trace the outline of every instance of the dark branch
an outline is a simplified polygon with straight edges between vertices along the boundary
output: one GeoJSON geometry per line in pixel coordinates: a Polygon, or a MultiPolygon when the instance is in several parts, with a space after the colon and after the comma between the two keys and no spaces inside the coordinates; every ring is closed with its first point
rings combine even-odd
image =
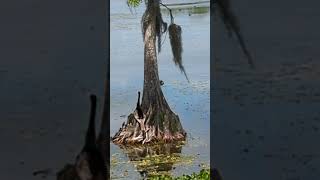
{"type": "Polygon", "coordinates": [[[214,3],[216,4],[221,16],[223,23],[224,23],[229,34],[230,35],[232,35],[232,31],[234,33],[239,43],[242,50],[246,56],[251,67],[254,67],[253,59],[249,51],[246,46],[245,42],[242,35],[241,36],[240,28],[238,24],[238,21],[236,17],[232,11],[231,12],[230,4],[229,0],[215,0],[214,3]]]}
{"type": "Polygon", "coordinates": [[[171,22],[172,23],[174,23],[174,19],[172,13],[172,9],[171,9],[166,5],[160,2],[160,6],[161,5],[168,9],[170,14],[171,22]]]}

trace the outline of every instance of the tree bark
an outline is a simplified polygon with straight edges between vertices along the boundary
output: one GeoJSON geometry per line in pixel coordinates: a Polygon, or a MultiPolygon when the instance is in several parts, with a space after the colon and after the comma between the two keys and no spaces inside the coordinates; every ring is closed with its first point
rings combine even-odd
{"type": "Polygon", "coordinates": [[[137,143],[146,143],[163,141],[168,142],[184,140],[186,136],[186,134],[180,122],[179,118],[170,108],[162,92],[158,72],[156,44],[156,8],[159,8],[159,0],[149,0],[146,11],[148,13],[148,23],[144,35],[144,79],[143,94],[141,106],[144,115],[144,119],[142,123],[138,122],[137,118],[132,114],[128,115],[128,120],[124,127],[120,128],[118,133],[113,138],[113,142],[117,144],[124,144],[128,143],[132,144],[137,143]]]}

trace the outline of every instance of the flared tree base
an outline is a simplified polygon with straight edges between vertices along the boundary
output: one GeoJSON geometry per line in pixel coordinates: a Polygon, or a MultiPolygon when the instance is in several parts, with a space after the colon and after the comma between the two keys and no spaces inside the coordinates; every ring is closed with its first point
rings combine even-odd
{"type": "Polygon", "coordinates": [[[142,120],[138,118],[135,112],[129,115],[127,122],[122,124],[122,126],[112,139],[112,142],[116,144],[138,144],[159,143],[163,143],[180,141],[184,141],[186,138],[186,133],[183,129],[180,122],[179,117],[170,110],[171,109],[165,110],[158,110],[162,108],[154,108],[150,107],[142,120]]]}

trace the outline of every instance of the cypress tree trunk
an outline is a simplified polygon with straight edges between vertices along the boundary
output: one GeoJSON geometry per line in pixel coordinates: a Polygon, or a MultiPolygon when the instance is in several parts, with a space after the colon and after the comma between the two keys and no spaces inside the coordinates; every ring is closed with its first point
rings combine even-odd
{"type": "Polygon", "coordinates": [[[148,0],[148,3],[146,11],[148,18],[148,23],[144,35],[144,41],[145,45],[144,50],[144,81],[143,94],[141,106],[144,116],[143,123],[139,123],[133,113],[129,115],[127,123],[122,127],[119,130],[113,138],[113,142],[117,144],[124,144],[128,143],[132,144],[137,143],[146,143],[163,141],[166,142],[184,140],[186,136],[186,134],[181,124],[178,116],[172,112],[162,92],[158,74],[157,56],[156,47],[156,11],[159,6],[159,0],[148,0]]]}

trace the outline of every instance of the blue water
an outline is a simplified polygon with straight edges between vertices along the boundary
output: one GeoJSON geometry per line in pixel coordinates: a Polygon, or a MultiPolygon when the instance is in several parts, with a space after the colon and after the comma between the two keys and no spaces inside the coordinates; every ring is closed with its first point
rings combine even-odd
{"type": "MultiPolygon", "coordinates": [[[[182,124],[188,135],[187,145],[182,146],[181,157],[192,157],[192,163],[178,163],[173,165],[174,169],[167,172],[173,175],[191,174],[190,173],[201,169],[200,164],[209,164],[210,152],[209,122],[210,90],[209,92],[210,80],[210,17],[209,6],[200,9],[194,8],[189,8],[175,9],[173,12],[175,19],[175,23],[181,25],[182,29],[183,47],[183,62],[191,83],[188,83],[184,76],[174,64],[172,58],[170,43],[168,35],[163,35],[163,41],[162,51],[158,56],[159,78],[165,82],[162,89],[167,100],[173,111],[179,115],[182,124]]],[[[111,0],[111,15],[110,19],[111,23],[111,40],[110,44],[111,60],[111,72],[110,76],[111,96],[111,136],[113,136],[125,120],[126,122],[126,116],[134,111],[137,95],[137,91],[142,91],[143,85],[143,43],[140,22],[144,9],[144,4],[130,12],[125,0],[111,0]]],[[[127,154],[117,146],[111,144],[111,156],[119,163],[111,167],[112,179],[120,178],[135,179],[140,177],[139,173],[127,156],[127,154]]],[[[167,11],[163,10],[163,17],[165,21],[169,22],[170,18],[167,11]]]]}

